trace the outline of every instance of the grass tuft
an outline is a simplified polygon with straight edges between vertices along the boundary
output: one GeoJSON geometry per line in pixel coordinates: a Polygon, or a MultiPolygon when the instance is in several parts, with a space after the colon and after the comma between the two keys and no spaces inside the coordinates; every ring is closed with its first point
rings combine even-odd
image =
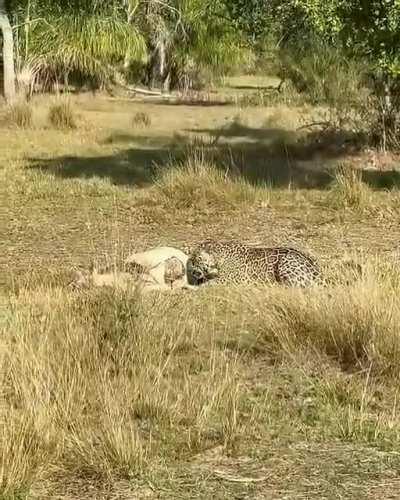
{"type": "Polygon", "coordinates": [[[331,190],[331,195],[332,203],[337,206],[343,208],[363,209],[367,206],[371,196],[370,188],[362,181],[362,171],[353,167],[346,165],[341,165],[336,169],[334,181],[331,190]]]}
{"type": "Polygon", "coordinates": [[[6,119],[9,124],[22,128],[28,128],[32,127],[33,123],[33,113],[31,105],[25,101],[21,101],[11,105],[9,107],[6,119]]]}
{"type": "Polygon", "coordinates": [[[231,174],[228,170],[224,171],[208,161],[199,153],[189,157],[184,163],[161,172],[157,179],[154,192],[156,197],[160,198],[164,204],[173,208],[204,208],[216,206],[228,209],[240,208],[246,205],[253,205],[258,202],[268,204],[270,200],[270,193],[267,187],[253,185],[244,179],[231,174]]]}
{"type": "Polygon", "coordinates": [[[66,99],[60,99],[51,105],[49,110],[48,119],[49,123],[56,129],[73,129],[77,127],[76,114],[74,109],[70,101],[66,99]]]}
{"type": "Polygon", "coordinates": [[[142,128],[147,128],[151,126],[151,119],[149,115],[147,113],[143,112],[138,112],[134,114],[132,118],[132,122],[131,122],[133,127],[142,128]]]}

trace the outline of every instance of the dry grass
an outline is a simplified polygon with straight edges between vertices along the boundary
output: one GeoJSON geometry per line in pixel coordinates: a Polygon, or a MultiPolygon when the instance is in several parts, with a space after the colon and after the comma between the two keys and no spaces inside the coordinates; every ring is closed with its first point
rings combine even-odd
{"type": "Polygon", "coordinates": [[[219,287],[194,294],[155,295],[147,298],[110,291],[71,294],[58,288],[23,291],[10,303],[4,337],[9,347],[5,357],[5,402],[1,415],[8,422],[4,429],[0,483],[3,497],[36,489],[43,481],[73,483],[81,476],[94,485],[139,477],[157,478],[156,465],[163,461],[178,463],[211,447],[222,446],[226,452],[244,450],[255,439],[264,444],[276,433],[313,441],[335,439],[394,448],[399,444],[400,422],[393,393],[399,374],[400,342],[396,331],[400,320],[400,304],[394,283],[375,271],[367,274],[362,282],[323,291],[300,292],[270,287],[247,288],[240,290],[219,287]],[[261,360],[265,374],[256,374],[261,360]]]}
{"type": "Polygon", "coordinates": [[[135,127],[143,128],[147,128],[151,126],[151,118],[147,113],[143,112],[136,112],[132,118],[132,126],[135,127]]]}
{"type": "Polygon", "coordinates": [[[48,119],[50,125],[57,129],[73,129],[77,127],[77,123],[76,114],[72,104],[69,99],[60,99],[62,98],[56,100],[52,105],[49,110],[48,119]]]}
{"type": "Polygon", "coordinates": [[[33,112],[32,107],[29,103],[25,101],[21,101],[9,106],[7,113],[6,120],[7,123],[21,128],[28,128],[32,127],[33,123],[33,112]]]}
{"type": "Polygon", "coordinates": [[[222,209],[241,209],[245,206],[261,203],[265,205],[269,204],[270,194],[267,186],[255,186],[231,174],[228,168],[224,171],[207,160],[201,151],[191,155],[180,165],[168,167],[165,171],[161,170],[152,193],[152,197],[168,208],[174,208],[178,209],[193,208],[200,210],[210,207],[218,207],[222,209]]]}
{"type": "Polygon", "coordinates": [[[354,168],[350,165],[344,164],[337,168],[335,173],[334,182],[332,186],[332,202],[339,207],[346,208],[362,209],[367,206],[371,199],[371,192],[367,185],[362,180],[362,171],[354,168]]]}
{"type": "Polygon", "coordinates": [[[2,489],[5,494],[30,488],[33,480],[42,478],[57,465],[67,476],[79,473],[98,478],[123,477],[128,478],[140,473],[152,455],[175,454],[200,448],[209,429],[216,433],[214,438],[228,445],[236,433],[235,414],[236,390],[234,361],[227,363],[224,353],[213,348],[200,364],[208,375],[208,384],[202,388],[200,380],[189,382],[193,375],[192,355],[179,361],[181,350],[190,349],[196,334],[191,318],[183,319],[180,329],[171,329],[174,302],[157,300],[155,304],[142,304],[137,297],[129,297],[108,292],[86,296],[69,296],[61,291],[43,290],[32,295],[22,295],[17,302],[28,305],[28,310],[16,309],[12,315],[5,337],[11,343],[21,334],[17,349],[8,355],[6,363],[7,399],[4,417],[13,424],[6,427],[6,454],[3,459],[2,489]],[[29,442],[27,450],[21,449],[22,442],[29,442]],[[38,332],[44,324],[42,335],[38,338],[38,332]],[[166,318],[160,322],[160,314],[166,318]]]}

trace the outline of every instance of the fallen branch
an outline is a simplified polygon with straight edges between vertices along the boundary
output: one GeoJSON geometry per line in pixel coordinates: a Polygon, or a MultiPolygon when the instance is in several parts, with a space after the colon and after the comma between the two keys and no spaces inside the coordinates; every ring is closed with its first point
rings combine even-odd
{"type": "Polygon", "coordinates": [[[141,88],[126,86],[125,88],[130,91],[133,92],[146,95],[160,96],[163,95],[161,91],[154,91],[141,88]]]}
{"type": "Polygon", "coordinates": [[[120,82],[117,85],[128,91],[133,93],[142,94],[146,96],[149,96],[170,98],[174,97],[173,95],[169,94],[163,93],[159,90],[151,90],[138,87],[134,87],[120,82]]]}
{"type": "Polygon", "coordinates": [[[322,121],[324,122],[313,122],[309,124],[307,124],[297,128],[296,131],[298,131],[316,126],[324,126],[325,128],[329,127],[330,123],[326,121],[322,121]]]}

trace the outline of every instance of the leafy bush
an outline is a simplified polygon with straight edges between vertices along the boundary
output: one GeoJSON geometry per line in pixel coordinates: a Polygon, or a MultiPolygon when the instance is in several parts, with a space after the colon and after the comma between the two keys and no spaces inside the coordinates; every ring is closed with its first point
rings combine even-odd
{"type": "Polygon", "coordinates": [[[324,45],[316,44],[311,52],[307,54],[292,52],[282,52],[280,76],[291,80],[297,91],[306,94],[310,102],[314,104],[323,103],[336,106],[352,106],[360,101],[360,93],[365,87],[365,75],[367,68],[359,62],[346,58],[341,50],[324,45]]]}
{"type": "Polygon", "coordinates": [[[85,12],[54,7],[40,10],[36,14],[43,16],[45,22],[33,22],[29,35],[29,41],[27,57],[42,81],[46,80],[65,81],[70,76],[96,81],[99,85],[103,85],[114,77],[117,65],[126,55],[139,60],[145,56],[145,43],[143,37],[134,26],[130,26],[126,21],[115,15],[109,16],[106,8],[93,13],[90,9],[85,12]]]}

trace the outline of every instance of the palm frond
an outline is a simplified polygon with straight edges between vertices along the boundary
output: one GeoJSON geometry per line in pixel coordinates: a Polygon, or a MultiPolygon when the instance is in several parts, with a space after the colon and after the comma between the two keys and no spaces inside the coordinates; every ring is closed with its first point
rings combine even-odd
{"type": "Polygon", "coordinates": [[[144,60],[146,55],[146,43],[144,38],[137,28],[116,17],[95,14],[89,15],[67,14],[49,17],[36,23],[31,26],[28,59],[27,63],[33,66],[47,67],[55,73],[67,73],[76,72],[102,80],[108,75],[112,67],[126,57],[135,60],[144,60]]]}

